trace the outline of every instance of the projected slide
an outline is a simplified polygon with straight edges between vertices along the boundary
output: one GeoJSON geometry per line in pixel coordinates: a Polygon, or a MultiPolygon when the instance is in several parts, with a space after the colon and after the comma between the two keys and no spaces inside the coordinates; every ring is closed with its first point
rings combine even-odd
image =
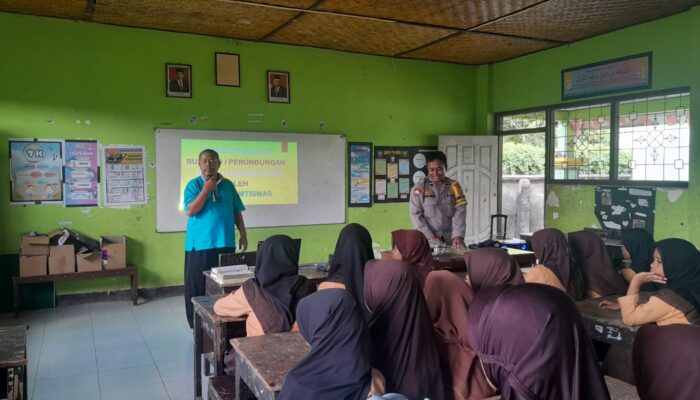
{"type": "Polygon", "coordinates": [[[213,140],[181,139],[180,210],[183,209],[183,197],[184,188],[191,179],[201,174],[198,164],[198,156],[201,151],[208,148],[216,150],[219,154],[221,160],[220,173],[233,182],[245,206],[256,205],[275,205],[298,204],[297,147],[297,142],[264,141],[213,140]]]}

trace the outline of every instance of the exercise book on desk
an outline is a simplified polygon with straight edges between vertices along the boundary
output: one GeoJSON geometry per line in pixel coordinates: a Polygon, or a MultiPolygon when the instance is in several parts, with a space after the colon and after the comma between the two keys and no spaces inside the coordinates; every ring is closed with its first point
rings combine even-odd
{"type": "Polygon", "coordinates": [[[254,273],[250,271],[247,265],[242,264],[240,265],[227,266],[219,267],[215,267],[211,269],[211,276],[217,283],[224,284],[231,280],[239,280],[242,278],[246,278],[253,277],[254,273]]]}

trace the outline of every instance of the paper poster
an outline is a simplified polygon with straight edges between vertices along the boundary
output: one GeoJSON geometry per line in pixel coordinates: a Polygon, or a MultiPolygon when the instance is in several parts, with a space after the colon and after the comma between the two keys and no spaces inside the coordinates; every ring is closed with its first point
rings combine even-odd
{"type": "Polygon", "coordinates": [[[349,182],[350,186],[349,190],[350,196],[348,207],[367,206],[371,206],[371,165],[372,143],[349,143],[349,154],[350,176],[349,182]]]}
{"type": "Polygon", "coordinates": [[[390,179],[397,179],[399,175],[398,171],[399,171],[397,163],[390,163],[388,164],[387,165],[387,178],[390,179]]]}
{"type": "Polygon", "coordinates": [[[412,182],[418,184],[427,173],[426,164],[426,152],[437,150],[433,147],[412,147],[390,146],[375,146],[374,151],[375,169],[374,174],[375,182],[375,186],[378,187],[380,179],[384,181],[382,185],[383,191],[375,193],[374,200],[375,203],[399,202],[405,202],[409,201],[410,186],[412,182]]]}
{"type": "Polygon", "coordinates": [[[109,206],[122,206],[146,204],[146,180],[145,157],[145,146],[104,146],[102,149],[103,167],[104,195],[104,205],[109,206]]]}
{"type": "Polygon", "coordinates": [[[641,228],[646,230],[653,235],[654,231],[656,188],[648,188],[617,187],[607,186],[597,186],[595,194],[595,214],[600,224],[606,228],[608,238],[620,238],[622,229],[641,228]]]}
{"type": "Polygon", "coordinates": [[[62,181],[62,141],[12,139],[9,141],[10,147],[10,164],[11,204],[56,204],[61,202],[63,198],[62,181]]]}
{"type": "Polygon", "coordinates": [[[378,175],[386,175],[387,171],[387,166],[386,159],[376,159],[375,162],[375,174],[378,175]]]}
{"type": "Polygon", "coordinates": [[[410,179],[408,178],[400,178],[399,181],[399,193],[403,194],[407,194],[410,190],[410,179]]]}
{"type": "Polygon", "coordinates": [[[66,140],[64,146],[65,170],[64,185],[64,205],[68,207],[79,206],[83,207],[88,206],[97,206],[99,202],[99,180],[98,157],[98,145],[97,141],[76,141],[66,140]]]}
{"type": "Polygon", "coordinates": [[[409,175],[410,173],[410,161],[407,159],[400,159],[399,162],[399,174],[402,175],[409,175]]]}
{"type": "Polygon", "coordinates": [[[399,197],[398,194],[399,191],[397,182],[389,182],[387,185],[387,198],[391,199],[395,199],[399,197]]]}

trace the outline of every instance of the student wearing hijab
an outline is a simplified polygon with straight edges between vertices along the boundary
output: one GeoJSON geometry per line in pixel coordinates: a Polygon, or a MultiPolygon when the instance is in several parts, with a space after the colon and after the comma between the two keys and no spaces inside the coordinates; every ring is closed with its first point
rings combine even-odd
{"type": "Polygon", "coordinates": [[[568,233],[569,246],[582,271],[587,288],[586,293],[586,298],[596,298],[611,295],[624,295],[627,291],[627,284],[624,279],[618,273],[613,266],[602,239],[593,231],[587,230],[568,233]]]}
{"type": "Polygon", "coordinates": [[[434,269],[434,261],[432,257],[432,250],[428,241],[425,236],[420,231],[414,230],[397,230],[392,232],[392,241],[394,246],[393,255],[395,259],[404,261],[411,265],[413,270],[422,288],[425,284],[426,275],[434,269]]]}
{"type": "Polygon", "coordinates": [[[444,365],[443,370],[451,372],[451,382],[454,400],[477,400],[493,396],[497,393],[489,384],[468,339],[468,323],[469,305],[473,299],[473,292],[468,284],[449,271],[433,271],[428,274],[424,290],[426,303],[439,341],[439,345],[444,365]]]}
{"type": "Polygon", "coordinates": [[[573,301],[560,290],[541,284],[527,284],[514,286],[504,285],[480,290],[475,296],[469,311],[468,324],[470,342],[479,359],[490,382],[499,389],[503,400],[561,400],[611,399],[589,337],[579,312],[573,301]]]}
{"type": "Polygon", "coordinates": [[[496,248],[483,248],[465,253],[464,258],[467,270],[467,280],[471,287],[475,293],[481,289],[505,284],[510,285],[517,285],[525,283],[524,278],[519,266],[511,256],[507,252],[502,249],[496,248]]]}
{"type": "Polygon", "coordinates": [[[295,323],[295,311],[298,301],[304,297],[316,291],[316,285],[302,276],[298,276],[298,263],[299,255],[298,250],[291,238],[284,235],[275,235],[264,241],[258,250],[256,260],[255,277],[248,280],[238,289],[231,294],[218,300],[214,305],[215,314],[236,317],[247,315],[246,326],[247,336],[254,336],[289,331],[295,323]]]}
{"type": "MultiPolygon", "coordinates": [[[[650,266],[653,261],[653,252],[655,248],[655,243],[652,235],[642,228],[629,229],[622,230],[622,251],[623,259],[630,260],[630,264],[629,268],[623,268],[622,274],[629,283],[637,272],[650,272],[650,266]]],[[[651,287],[650,290],[656,290],[656,287],[651,287]]]]}
{"type": "Polygon", "coordinates": [[[693,244],[685,240],[674,238],[657,242],[653,255],[654,259],[651,265],[651,272],[643,272],[637,273],[630,284],[626,296],[618,298],[617,303],[605,300],[601,301],[600,306],[604,308],[621,310],[623,322],[628,325],[639,325],[653,323],[658,325],[681,324],[689,324],[700,325],[700,254],[693,244]],[[640,294],[641,286],[651,282],[661,285],[661,289],[649,293],[649,298],[647,302],[640,302],[640,294]]]}
{"type": "Polygon", "coordinates": [[[634,372],[637,389],[641,400],[696,400],[700,391],[700,358],[697,353],[700,348],[700,327],[677,324],[666,326],[645,325],[641,327],[635,336],[634,349],[634,372]]]}
{"type": "Polygon", "coordinates": [[[582,274],[577,264],[574,260],[565,235],[557,229],[547,228],[535,232],[530,240],[539,264],[534,266],[525,276],[525,282],[530,283],[541,283],[555,287],[567,293],[576,301],[583,299],[583,279],[582,274]]]}
{"type": "Polygon", "coordinates": [[[350,293],[360,307],[364,308],[364,299],[363,295],[364,281],[364,268],[367,261],[374,259],[371,236],[365,227],[359,224],[353,223],[347,225],[341,230],[330,264],[330,269],[327,281],[324,282],[319,285],[319,290],[331,288],[343,288],[350,292],[350,293]]]}
{"type": "Polygon", "coordinates": [[[380,371],[385,378],[387,391],[400,393],[412,400],[422,400],[426,398],[433,400],[442,400],[450,397],[445,394],[450,389],[444,384],[437,340],[421,288],[409,264],[396,260],[369,261],[365,268],[364,298],[371,315],[369,322],[370,338],[372,345],[372,365],[380,371]]]}

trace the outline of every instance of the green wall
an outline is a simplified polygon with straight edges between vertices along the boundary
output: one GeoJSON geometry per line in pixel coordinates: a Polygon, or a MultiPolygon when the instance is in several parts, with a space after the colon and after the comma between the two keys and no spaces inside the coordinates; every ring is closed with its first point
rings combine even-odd
{"type": "MultiPolygon", "coordinates": [[[[700,108],[692,106],[700,103],[700,44],[694,38],[700,37],[700,6],[687,12],[592,38],[579,42],[492,65],[490,70],[492,85],[490,113],[522,109],[561,103],[560,73],[562,69],[649,51],[653,52],[652,90],[689,86],[691,93],[691,114],[698,115],[700,108]]],[[[697,183],[700,172],[700,164],[692,160],[700,156],[700,141],[696,140],[695,133],[691,139],[691,160],[690,181],[687,189],[682,190],[678,198],[675,191],[658,190],[656,198],[655,238],[663,238],[672,236],[685,238],[700,244],[700,209],[691,205],[700,203],[700,188],[697,183]]],[[[567,232],[581,229],[585,226],[597,226],[594,210],[594,186],[570,186],[557,184],[548,186],[547,193],[555,193],[559,201],[559,207],[546,206],[546,226],[559,228],[567,232]]],[[[700,132],[700,118],[692,118],[692,132],[700,132]]]]}
{"type": "MultiPolygon", "coordinates": [[[[0,13],[0,49],[4,59],[0,66],[0,144],[0,159],[8,160],[8,138],[98,139],[102,144],[133,144],[146,146],[148,164],[154,162],[154,128],[174,128],[318,133],[321,120],[325,123],[324,133],[346,134],[349,141],[372,141],[376,145],[437,145],[438,134],[462,134],[474,132],[476,68],[445,63],[404,60],[292,46],[276,45],[0,13]],[[164,70],[166,61],[193,65],[193,99],[165,98],[164,94],[164,70]],[[214,52],[241,54],[241,88],[217,87],[214,83],[214,52]],[[271,104],[266,101],[266,69],[291,72],[291,105],[271,104]]],[[[154,287],[182,284],[184,233],[156,234],[155,169],[148,169],[148,205],[121,209],[95,208],[65,208],[53,205],[21,207],[9,205],[9,184],[0,193],[0,252],[17,252],[20,233],[31,230],[45,232],[62,224],[90,235],[123,234],[129,237],[128,261],[139,265],[141,287],[154,287]]],[[[322,260],[333,250],[341,224],[249,230],[249,243],[255,243],[276,232],[302,238],[302,262],[322,260]]],[[[348,209],[347,221],[364,224],[384,249],[389,247],[390,231],[411,225],[406,204],[348,209]]],[[[126,287],[126,280],[106,279],[101,281],[70,282],[59,285],[59,293],[111,290],[126,287]]],[[[9,182],[8,161],[0,162],[0,181],[9,182]]]]}

